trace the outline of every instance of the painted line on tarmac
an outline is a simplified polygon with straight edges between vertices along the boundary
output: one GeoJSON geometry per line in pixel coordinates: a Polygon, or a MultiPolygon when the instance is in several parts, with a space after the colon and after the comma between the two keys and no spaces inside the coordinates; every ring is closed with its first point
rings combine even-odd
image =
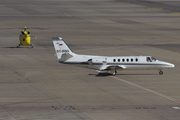
{"type": "Polygon", "coordinates": [[[167,13],[174,14],[180,14],[180,12],[169,12],[167,13]]]}
{"type": "Polygon", "coordinates": [[[146,8],[149,9],[165,9],[163,8],[146,8]]]}
{"type": "Polygon", "coordinates": [[[110,76],[110,77],[120,81],[128,84],[136,87],[144,90],[154,94],[162,97],[172,101],[180,104],[180,101],[165,95],[152,90],[144,87],[131,82],[124,80],[114,76],[110,76]]]}
{"type": "Polygon", "coordinates": [[[171,108],[178,109],[179,111],[180,107],[173,107],[171,108]]]}
{"type": "Polygon", "coordinates": [[[129,2],[124,2],[126,1],[122,2],[124,1],[120,2],[117,1],[116,3],[131,3],[129,2]]]}

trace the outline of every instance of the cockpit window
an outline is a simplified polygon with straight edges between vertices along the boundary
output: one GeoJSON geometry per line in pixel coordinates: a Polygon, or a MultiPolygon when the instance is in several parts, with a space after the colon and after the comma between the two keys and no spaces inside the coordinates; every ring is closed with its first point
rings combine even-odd
{"type": "Polygon", "coordinates": [[[157,60],[153,57],[151,57],[152,61],[156,61],[157,60]]]}
{"type": "Polygon", "coordinates": [[[151,62],[153,61],[149,58],[151,57],[148,57],[146,58],[147,62],[151,62]]]}
{"type": "Polygon", "coordinates": [[[147,62],[153,62],[157,60],[153,57],[148,57],[146,58],[147,62]]]}

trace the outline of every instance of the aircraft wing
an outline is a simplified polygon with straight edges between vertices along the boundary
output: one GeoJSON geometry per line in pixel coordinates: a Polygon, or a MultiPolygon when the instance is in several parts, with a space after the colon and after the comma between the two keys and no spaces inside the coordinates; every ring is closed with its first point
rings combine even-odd
{"type": "Polygon", "coordinates": [[[110,66],[105,66],[100,69],[103,70],[121,70],[126,69],[126,67],[122,65],[112,66],[108,65],[110,66]]]}

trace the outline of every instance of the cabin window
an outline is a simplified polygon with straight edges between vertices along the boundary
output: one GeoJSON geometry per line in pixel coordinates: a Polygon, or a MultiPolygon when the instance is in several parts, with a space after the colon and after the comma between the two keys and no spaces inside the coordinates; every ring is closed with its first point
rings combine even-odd
{"type": "Polygon", "coordinates": [[[116,62],[116,59],[113,59],[114,62],[116,62]]]}
{"type": "Polygon", "coordinates": [[[122,59],[123,63],[125,60],[126,59],[122,59]]]}
{"type": "Polygon", "coordinates": [[[118,62],[120,62],[120,59],[118,59],[118,62]]]}
{"type": "Polygon", "coordinates": [[[136,58],[135,61],[138,62],[138,58],[136,58]]]}
{"type": "Polygon", "coordinates": [[[128,62],[129,62],[129,59],[125,60],[128,62]]]}
{"type": "Polygon", "coordinates": [[[131,57],[131,62],[133,62],[133,59],[131,57]]]}

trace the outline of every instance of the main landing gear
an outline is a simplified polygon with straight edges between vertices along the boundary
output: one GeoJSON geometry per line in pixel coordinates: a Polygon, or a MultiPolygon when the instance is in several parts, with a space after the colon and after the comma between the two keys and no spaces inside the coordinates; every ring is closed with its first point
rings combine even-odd
{"type": "MultiPolygon", "coordinates": [[[[19,48],[21,46],[26,46],[28,45],[24,45],[18,44],[17,48],[19,48]]],[[[31,44],[29,45],[27,46],[30,46],[31,48],[35,47],[31,44]]]]}
{"type": "Polygon", "coordinates": [[[31,43],[30,45],[32,49],[34,47],[31,43]]]}
{"type": "Polygon", "coordinates": [[[159,75],[163,75],[163,71],[161,70],[159,70],[159,75]]]}
{"type": "Polygon", "coordinates": [[[111,70],[111,73],[114,77],[117,73],[117,71],[115,70],[111,70]]]}
{"type": "Polygon", "coordinates": [[[18,44],[17,48],[21,47],[20,46],[20,44],[18,44]]]}

